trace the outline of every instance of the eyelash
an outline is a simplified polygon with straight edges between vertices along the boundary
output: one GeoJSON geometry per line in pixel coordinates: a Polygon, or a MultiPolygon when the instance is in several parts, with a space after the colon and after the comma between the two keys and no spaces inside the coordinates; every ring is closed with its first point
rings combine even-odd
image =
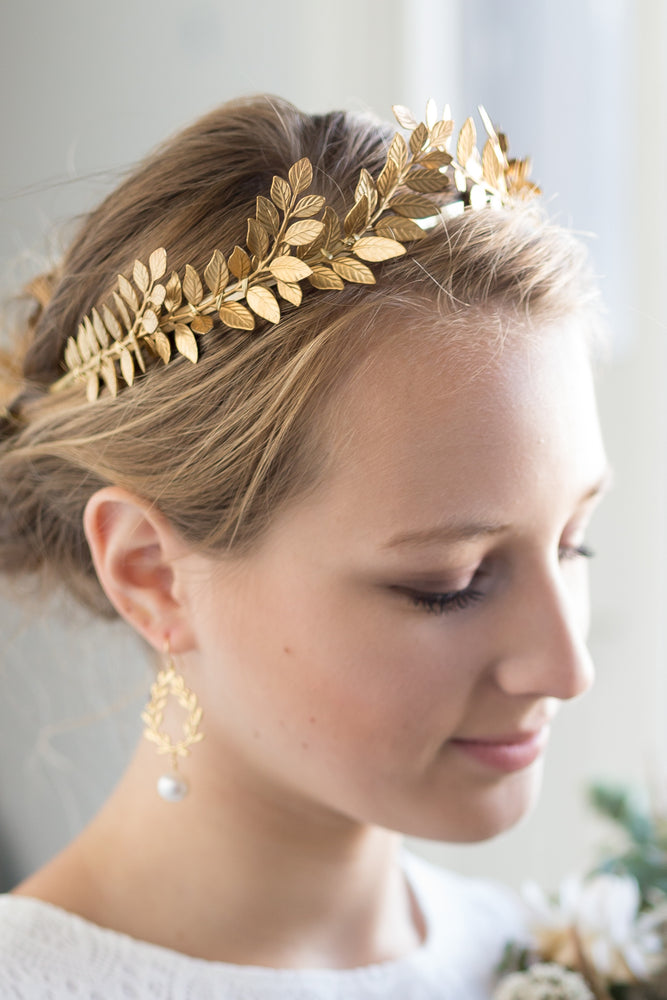
{"type": "MultiPolygon", "coordinates": [[[[423,593],[413,592],[410,596],[413,604],[431,613],[442,614],[454,611],[462,611],[473,605],[484,597],[484,593],[470,585],[461,590],[444,593],[423,593]]],[[[594,558],[594,552],[584,544],[577,546],[560,546],[559,551],[559,560],[563,561],[580,558],[589,559],[594,558]]]]}
{"type": "Polygon", "coordinates": [[[575,559],[579,557],[587,559],[592,559],[595,555],[594,551],[584,544],[577,546],[561,546],[559,549],[559,558],[561,561],[571,559],[575,559]]]}

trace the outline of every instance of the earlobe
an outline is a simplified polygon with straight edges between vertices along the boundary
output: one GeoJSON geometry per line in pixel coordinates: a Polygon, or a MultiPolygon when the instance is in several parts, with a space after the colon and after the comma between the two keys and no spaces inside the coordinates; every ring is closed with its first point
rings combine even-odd
{"type": "Polygon", "coordinates": [[[173,652],[183,652],[192,645],[192,637],[184,607],[178,596],[175,568],[177,558],[185,552],[184,545],[164,517],[148,504],[119,487],[105,487],[90,498],[84,512],[84,529],[98,578],[109,599],[121,616],[157,649],[162,650],[166,636],[173,652]]]}

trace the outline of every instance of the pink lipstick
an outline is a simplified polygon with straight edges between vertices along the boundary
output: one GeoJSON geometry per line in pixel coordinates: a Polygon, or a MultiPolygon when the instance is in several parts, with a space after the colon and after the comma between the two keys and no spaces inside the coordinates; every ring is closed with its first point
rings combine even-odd
{"type": "Polygon", "coordinates": [[[453,739],[448,742],[465,755],[486,766],[498,771],[509,772],[521,770],[530,766],[540,757],[547,743],[550,727],[545,726],[540,729],[529,733],[517,733],[483,739],[453,739]]]}

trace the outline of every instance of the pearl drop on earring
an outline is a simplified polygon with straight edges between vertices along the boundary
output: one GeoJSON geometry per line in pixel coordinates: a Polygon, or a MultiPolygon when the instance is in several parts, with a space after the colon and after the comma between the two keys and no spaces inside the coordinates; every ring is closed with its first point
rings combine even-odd
{"type": "Polygon", "coordinates": [[[188,793],[189,789],[188,783],[181,775],[176,772],[160,775],[157,784],[157,789],[158,793],[162,799],[168,802],[178,802],[184,799],[188,793]]]}

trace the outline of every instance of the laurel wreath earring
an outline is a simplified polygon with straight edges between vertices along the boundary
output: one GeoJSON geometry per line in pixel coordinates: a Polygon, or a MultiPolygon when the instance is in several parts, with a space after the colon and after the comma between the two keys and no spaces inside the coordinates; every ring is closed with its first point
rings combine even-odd
{"type": "Polygon", "coordinates": [[[184,678],[176,670],[170,651],[168,638],[164,645],[165,662],[151,687],[151,699],[140,716],[146,726],[144,737],[157,746],[157,754],[171,757],[171,772],[161,775],[157,783],[157,792],[167,802],[179,802],[188,794],[189,784],[179,771],[179,759],[190,755],[192,745],[201,741],[205,735],[198,730],[203,714],[195,694],[185,686],[184,678]],[[183,724],[182,739],[174,741],[162,728],[164,713],[169,697],[174,697],[179,705],[187,714],[183,724]]]}

